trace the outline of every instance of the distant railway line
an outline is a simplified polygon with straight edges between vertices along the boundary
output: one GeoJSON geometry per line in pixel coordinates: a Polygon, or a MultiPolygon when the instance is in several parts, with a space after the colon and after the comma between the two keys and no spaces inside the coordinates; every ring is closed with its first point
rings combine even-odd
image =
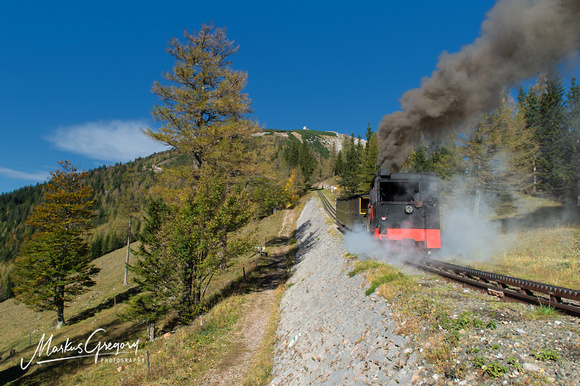
{"type": "MultiPolygon", "coordinates": [[[[427,272],[439,275],[446,279],[481,291],[497,297],[504,301],[510,301],[549,306],[573,316],[580,317],[580,291],[532,281],[456,265],[429,258],[417,256],[417,259],[408,259],[405,263],[427,272]]],[[[336,210],[329,200],[321,191],[317,192],[323,207],[328,215],[335,221],[338,228],[343,234],[351,230],[336,219],[336,210]]]]}
{"type": "Polygon", "coordinates": [[[336,210],[335,208],[324,194],[319,190],[317,190],[318,197],[320,198],[322,204],[324,209],[328,215],[330,217],[334,220],[340,231],[344,233],[344,231],[351,230],[343,224],[340,223],[337,219],[336,214],[336,210]]]}

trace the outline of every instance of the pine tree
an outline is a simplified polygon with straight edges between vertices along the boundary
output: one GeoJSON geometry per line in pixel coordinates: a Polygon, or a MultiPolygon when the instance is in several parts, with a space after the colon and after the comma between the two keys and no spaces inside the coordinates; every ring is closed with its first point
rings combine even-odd
{"type": "Polygon", "coordinates": [[[468,140],[465,146],[465,153],[467,161],[466,173],[469,181],[469,192],[473,201],[473,206],[475,215],[479,215],[480,206],[482,198],[487,191],[493,186],[493,180],[494,176],[493,172],[492,161],[498,150],[498,133],[493,129],[494,123],[494,118],[493,114],[488,114],[478,125],[473,137],[468,140]]]}
{"type": "Polygon", "coordinates": [[[334,173],[335,175],[339,176],[343,173],[344,169],[344,158],[342,150],[343,149],[339,150],[336,156],[336,159],[333,167],[334,173]]]}
{"type": "Polygon", "coordinates": [[[163,226],[170,218],[171,209],[161,198],[149,201],[146,210],[146,215],[143,230],[140,236],[141,243],[138,250],[133,252],[137,257],[137,262],[129,267],[135,275],[134,280],[140,287],[141,293],[130,300],[128,306],[123,315],[126,319],[138,320],[147,324],[149,339],[153,340],[155,336],[155,321],[169,311],[175,305],[171,301],[180,290],[178,273],[167,252],[168,239],[164,237],[163,226]]]}
{"type": "Polygon", "coordinates": [[[36,310],[55,310],[57,314],[57,321],[59,329],[65,322],[64,313],[65,305],[76,296],[85,292],[96,283],[92,278],[101,270],[90,263],[90,247],[83,237],[91,227],[92,207],[94,202],[91,198],[93,193],[89,187],[81,185],[85,173],[77,173],[77,168],[68,162],[60,162],[62,169],[51,173],[51,178],[46,187],[44,202],[35,208],[27,219],[28,225],[36,228],[36,233],[22,246],[20,256],[16,259],[13,279],[16,285],[14,289],[16,299],[36,310]]]}
{"type": "Polygon", "coordinates": [[[343,146],[343,150],[345,151],[345,159],[342,167],[342,171],[339,175],[340,179],[339,183],[343,189],[343,194],[348,195],[357,193],[359,189],[359,182],[360,160],[362,155],[361,149],[361,145],[356,145],[354,135],[354,134],[348,138],[343,146]]]}
{"type": "Polygon", "coordinates": [[[150,325],[168,310],[175,309],[184,321],[202,311],[202,300],[212,278],[225,259],[230,259],[248,252],[252,244],[248,238],[237,238],[229,241],[224,256],[222,248],[224,235],[234,229],[238,229],[250,219],[253,213],[253,206],[247,193],[236,186],[228,185],[224,178],[214,178],[206,173],[202,173],[195,191],[185,197],[180,204],[171,206],[157,200],[150,204],[147,211],[148,215],[143,232],[143,245],[137,253],[138,261],[132,268],[136,276],[135,280],[145,290],[131,301],[127,317],[144,320],[150,325]]]}
{"type": "Polygon", "coordinates": [[[426,172],[433,171],[434,166],[427,151],[427,146],[420,144],[419,146],[418,144],[405,162],[403,166],[404,169],[408,169],[413,172],[416,173],[426,172]]]}
{"type": "Polygon", "coordinates": [[[532,193],[534,190],[536,175],[536,162],[539,155],[539,144],[535,133],[535,129],[527,124],[525,117],[526,112],[521,110],[519,102],[517,104],[510,98],[506,98],[498,109],[498,128],[501,132],[500,140],[506,160],[505,169],[502,174],[503,182],[507,185],[506,188],[517,191],[521,193],[532,193]]]}
{"type": "Polygon", "coordinates": [[[567,124],[571,140],[571,149],[570,153],[571,157],[570,163],[572,168],[570,182],[569,186],[568,203],[580,206],[580,84],[576,84],[576,79],[574,76],[571,80],[571,85],[567,95],[567,124]]]}
{"type": "Polygon", "coordinates": [[[369,123],[367,127],[365,135],[366,137],[366,143],[361,155],[361,164],[359,176],[359,182],[358,191],[364,192],[369,190],[370,181],[378,169],[377,161],[378,157],[378,137],[376,133],[373,133],[369,123]]]}
{"type": "MultiPolygon", "coordinates": [[[[477,212],[481,198],[485,195],[489,198],[494,196],[500,204],[496,208],[504,213],[513,209],[512,201],[512,193],[519,192],[527,192],[531,190],[534,172],[533,163],[537,156],[537,144],[534,131],[525,125],[524,110],[517,111],[515,102],[507,96],[496,110],[486,115],[477,127],[475,135],[465,141],[465,170],[471,192],[474,198],[474,204],[477,212]]],[[[520,100],[525,100],[524,96],[520,94],[520,100]]]]}
{"type": "Polygon", "coordinates": [[[332,178],[336,175],[335,168],[335,164],[336,166],[338,152],[337,152],[335,143],[332,143],[332,146],[329,152],[329,156],[326,160],[322,160],[323,164],[323,169],[322,173],[323,175],[322,179],[332,178]]]}
{"type": "Polygon", "coordinates": [[[566,125],[564,102],[564,89],[558,73],[550,73],[543,81],[542,85],[544,89],[539,101],[539,117],[536,132],[539,143],[538,175],[540,188],[557,200],[566,201],[568,194],[567,188],[572,184],[573,172],[573,167],[571,163],[573,150],[571,134],[566,125]]]}
{"type": "Polygon", "coordinates": [[[290,169],[296,168],[299,164],[300,152],[300,148],[301,146],[299,141],[293,140],[284,148],[283,157],[290,169]]]}
{"type": "Polygon", "coordinates": [[[306,141],[304,139],[299,148],[298,159],[298,164],[300,168],[305,185],[309,185],[313,173],[316,167],[316,160],[313,155],[311,150],[306,141]]]}
{"type": "Polygon", "coordinates": [[[0,303],[7,299],[13,296],[12,290],[13,284],[10,277],[12,270],[12,264],[0,264],[0,303]]]}
{"type": "MultiPolygon", "coordinates": [[[[521,86],[518,96],[518,105],[520,114],[523,114],[526,132],[530,132],[535,138],[534,143],[538,143],[539,141],[536,135],[539,123],[539,88],[537,84],[536,87],[530,88],[529,92],[526,93],[521,86]]],[[[531,159],[532,177],[532,185],[529,193],[536,194],[539,188],[538,179],[538,167],[539,149],[536,149],[535,156],[531,159]]]]}

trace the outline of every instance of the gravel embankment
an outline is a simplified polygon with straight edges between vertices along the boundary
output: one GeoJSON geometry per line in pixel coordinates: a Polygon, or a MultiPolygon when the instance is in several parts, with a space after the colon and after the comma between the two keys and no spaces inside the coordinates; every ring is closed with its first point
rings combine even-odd
{"type": "Polygon", "coordinates": [[[580,325],[577,318],[560,315],[543,319],[530,318],[531,306],[501,302],[496,298],[449,284],[435,276],[426,276],[419,280],[423,289],[421,294],[444,310],[452,319],[466,313],[481,320],[484,326],[492,322],[496,328],[472,328],[460,329],[455,332],[458,342],[453,345],[447,360],[429,364],[425,357],[437,344],[436,331],[446,334],[446,330],[428,323],[425,317],[417,319],[422,325],[406,337],[396,334],[407,322],[401,317],[395,318],[391,314],[391,305],[375,295],[365,296],[364,291],[368,286],[362,275],[348,276],[353,261],[345,259],[341,239],[328,230],[333,226],[327,224],[314,198],[307,203],[297,223],[297,239],[300,243],[296,263],[281,305],[281,317],[278,329],[278,342],[275,348],[272,385],[343,384],[418,385],[580,385],[580,325]]]}
{"type": "Polygon", "coordinates": [[[293,274],[281,304],[281,318],[278,329],[278,344],[275,350],[272,385],[307,384],[366,384],[375,383],[388,385],[411,384],[418,381],[419,375],[416,365],[417,355],[412,349],[407,348],[408,340],[394,332],[398,326],[390,318],[390,310],[384,300],[373,295],[367,297],[363,292],[366,284],[361,274],[351,278],[347,275],[352,263],[344,258],[345,253],[339,240],[328,231],[330,227],[320,213],[315,199],[311,199],[306,205],[297,222],[297,239],[300,243],[293,274]]]}

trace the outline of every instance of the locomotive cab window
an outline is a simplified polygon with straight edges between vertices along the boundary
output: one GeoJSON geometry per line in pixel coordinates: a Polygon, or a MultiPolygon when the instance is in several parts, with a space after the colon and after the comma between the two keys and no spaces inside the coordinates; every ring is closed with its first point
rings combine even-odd
{"type": "Polygon", "coordinates": [[[418,195],[420,191],[418,182],[414,183],[408,182],[401,183],[401,182],[385,181],[380,183],[380,200],[390,202],[409,202],[419,200],[418,195]]]}

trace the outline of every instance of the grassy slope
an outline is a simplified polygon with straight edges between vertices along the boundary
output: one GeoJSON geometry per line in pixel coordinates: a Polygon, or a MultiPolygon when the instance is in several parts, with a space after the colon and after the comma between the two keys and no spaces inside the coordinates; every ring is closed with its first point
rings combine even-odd
{"type": "MultiPolygon", "coordinates": [[[[98,316],[93,315],[99,306],[104,307],[117,295],[120,303],[124,294],[130,291],[133,285],[123,286],[124,266],[126,254],[126,247],[108,254],[93,262],[102,269],[97,278],[97,284],[86,293],[80,296],[65,309],[65,319],[74,321],[90,318],[93,323],[98,322],[98,316]]],[[[0,356],[13,348],[20,352],[28,347],[31,331],[39,330],[33,333],[33,341],[38,341],[39,336],[45,333],[49,335],[55,332],[54,327],[56,323],[56,315],[55,311],[35,312],[29,309],[23,303],[17,304],[12,298],[0,304],[0,330],[2,330],[2,339],[0,343],[0,356]]],[[[65,336],[76,332],[76,326],[66,326],[57,333],[65,336]]]]}
{"type": "MultiPolygon", "coordinates": [[[[25,377],[19,380],[25,383],[48,383],[71,384],[139,384],[143,382],[156,384],[166,382],[177,384],[199,377],[214,363],[231,351],[235,335],[239,333],[240,326],[236,324],[253,303],[253,291],[242,280],[245,271],[249,282],[253,276],[260,275],[270,261],[250,256],[239,259],[214,278],[208,296],[215,295],[220,300],[207,315],[202,328],[197,321],[176,330],[170,339],[160,339],[152,343],[146,342],[146,332],[143,325],[119,321],[118,314],[123,308],[122,301],[134,291],[134,286],[122,286],[126,249],[121,249],[95,260],[95,264],[102,268],[95,287],[80,297],[64,311],[70,323],[57,332],[55,328],[56,315],[54,311],[34,312],[11,299],[0,304],[0,329],[2,336],[0,343],[0,355],[5,359],[0,361],[0,379],[4,381],[21,377],[20,358],[24,358],[26,363],[32,356],[42,335],[46,334],[45,341],[54,333],[52,346],[58,346],[68,339],[75,344],[85,341],[89,334],[99,328],[107,329],[97,340],[116,342],[133,342],[139,339],[138,364],[127,364],[115,362],[94,364],[94,358],[83,360],[77,359],[42,365],[32,365],[25,377]],[[152,366],[156,369],[148,375],[144,361],[146,350],[150,352],[152,366]],[[11,348],[17,350],[14,356],[6,359],[11,348]],[[113,308],[113,298],[117,296],[117,306],[113,308]],[[32,346],[29,341],[32,335],[32,346]]],[[[287,242],[276,237],[282,222],[282,211],[247,227],[244,231],[256,231],[260,240],[269,240],[269,244],[276,245],[287,242]]],[[[267,360],[253,372],[268,374],[267,360]]]]}
{"type": "MultiPolygon", "coordinates": [[[[65,318],[68,324],[59,330],[56,330],[56,313],[53,311],[35,312],[29,309],[23,304],[16,304],[14,300],[10,299],[0,304],[0,329],[2,333],[2,338],[0,342],[0,354],[6,359],[11,348],[17,351],[13,357],[0,362],[0,378],[1,372],[15,366],[19,369],[20,357],[27,361],[31,358],[41,337],[45,334],[45,342],[53,334],[52,346],[58,345],[68,338],[74,342],[83,342],[87,336],[99,327],[107,329],[107,339],[112,340],[120,336],[133,334],[134,326],[130,323],[122,323],[117,321],[116,313],[120,308],[121,303],[134,289],[134,285],[123,286],[124,268],[126,249],[120,249],[95,260],[95,264],[102,269],[97,278],[97,284],[86,293],[80,296],[65,309],[65,318]],[[118,305],[114,306],[116,296],[118,305]]],[[[70,370],[68,364],[61,367],[53,366],[44,367],[57,369],[56,374],[70,370]]],[[[39,371],[42,367],[36,366],[28,371],[31,374],[39,371]]],[[[36,381],[46,381],[54,376],[49,377],[39,376],[36,381]]]]}

